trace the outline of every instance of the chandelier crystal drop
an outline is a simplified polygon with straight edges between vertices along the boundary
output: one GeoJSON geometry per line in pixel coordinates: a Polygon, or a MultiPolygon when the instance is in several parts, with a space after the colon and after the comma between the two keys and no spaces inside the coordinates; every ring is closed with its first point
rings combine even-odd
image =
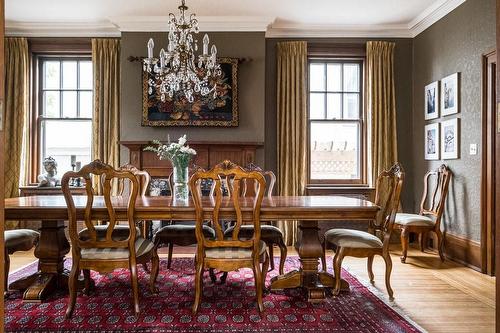
{"type": "Polygon", "coordinates": [[[161,49],[158,58],[153,57],[154,43],[153,39],[149,39],[147,44],[148,56],[143,61],[144,70],[151,74],[148,83],[149,87],[148,91],[150,95],[156,91],[164,103],[167,98],[171,99],[175,96],[184,97],[192,104],[196,95],[206,96],[211,93],[216,96],[216,81],[222,74],[220,66],[217,62],[217,46],[212,45],[209,54],[209,36],[205,34],[202,41],[203,45],[202,53],[197,56],[198,48],[197,42],[194,38],[199,32],[198,21],[195,14],[191,14],[187,20],[186,13],[188,8],[185,4],[185,0],[179,5],[180,14],[178,18],[173,14],[169,13],[169,22],[168,45],[167,50],[161,49]]]}

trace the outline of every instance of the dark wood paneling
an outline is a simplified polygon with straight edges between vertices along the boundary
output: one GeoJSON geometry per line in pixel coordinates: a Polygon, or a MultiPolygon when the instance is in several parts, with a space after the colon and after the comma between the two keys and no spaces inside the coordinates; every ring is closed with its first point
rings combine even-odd
{"type": "MultiPolygon", "coordinates": [[[[4,250],[4,179],[4,138],[3,123],[0,126],[0,264],[1,262],[0,277],[1,285],[0,289],[1,295],[4,294],[4,258],[5,253],[4,250]]],[[[0,114],[2,121],[5,119],[3,114],[4,110],[4,93],[5,89],[4,78],[4,41],[5,31],[4,0],[0,0],[0,114]]],[[[0,301],[0,332],[4,332],[4,300],[2,296],[0,301]]]]}
{"type": "MultiPolygon", "coordinates": [[[[457,262],[478,271],[481,271],[481,243],[462,237],[448,233],[445,234],[444,247],[446,258],[457,262]]],[[[433,249],[437,249],[437,239],[434,233],[429,233],[433,249]]]]}
{"type": "MultiPolygon", "coordinates": [[[[495,215],[496,225],[500,225],[499,219],[500,219],[500,170],[500,158],[496,158],[495,169],[496,167],[495,194],[496,194],[495,203],[496,210],[495,215]]],[[[497,54],[500,54],[500,0],[496,0],[496,44],[497,54]]],[[[500,72],[497,65],[497,114],[500,110],[500,88],[498,83],[500,82],[500,72]]],[[[500,253],[500,228],[496,228],[495,233],[495,253],[500,253]]],[[[496,332],[500,333],[500,306],[496,305],[496,332]]],[[[495,276],[500,277],[500,255],[497,255],[495,259],[495,276]]],[[[500,279],[496,278],[496,299],[500,301],[500,279]]],[[[500,147],[496,146],[496,157],[500,156],[500,147]]],[[[496,133],[497,141],[500,135],[498,129],[498,127],[496,133]]]]}
{"type": "MultiPolygon", "coordinates": [[[[255,157],[257,148],[262,147],[264,143],[246,142],[210,142],[192,141],[188,144],[198,152],[193,161],[193,163],[206,169],[214,166],[220,162],[227,159],[242,166],[255,162],[255,157]]],[[[152,177],[166,177],[170,174],[172,167],[169,161],[159,159],[154,152],[144,151],[144,148],[151,144],[146,141],[122,141],[119,143],[129,149],[129,160],[131,164],[142,170],[148,171],[152,177]]]]}

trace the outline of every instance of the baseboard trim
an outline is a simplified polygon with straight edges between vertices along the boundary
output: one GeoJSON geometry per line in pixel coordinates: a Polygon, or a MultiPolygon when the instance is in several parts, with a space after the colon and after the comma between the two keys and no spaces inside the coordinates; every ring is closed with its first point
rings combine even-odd
{"type": "MultiPolygon", "coordinates": [[[[464,265],[477,271],[482,272],[481,268],[482,264],[481,244],[479,242],[468,239],[462,236],[446,233],[445,236],[444,247],[444,251],[447,258],[464,265]]],[[[437,238],[432,232],[431,235],[433,249],[437,249],[437,238]]]]}

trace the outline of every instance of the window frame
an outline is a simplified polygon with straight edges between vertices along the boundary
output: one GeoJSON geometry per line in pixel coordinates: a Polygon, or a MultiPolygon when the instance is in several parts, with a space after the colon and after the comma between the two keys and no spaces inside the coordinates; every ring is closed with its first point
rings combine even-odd
{"type": "MultiPolygon", "coordinates": [[[[308,168],[307,177],[307,187],[332,187],[355,186],[364,187],[369,186],[368,181],[368,140],[366,103],[365,94],[366,80],[365,71],[366,57],[362,56],[312,56],[308,56],[307,71],[307,133],[307,164],[308,168]],[[359,64],[360,68],[359,74],[360,84],[359,99],[360,97],[360,115],[359,119],[311,119],[310,112],[310,95],[316,91],[311,91],[309,77],[310,67],[311,63],[343,63],[354,63],[359,64]],[[339,123],[345,122],[350,123],[358,123],[360,132],[359,151],[359,178],[353,179],[311,179],[311,156],[312,152],[311,145],[311,124],[314,122],[339,123]]],[[[325,112],[327,112],[327,98],[325,98],[325,112]]],[[[342,94],[346,93],[342,87],[342,94]]],[[[328,90],[321,92],[328,94],[328,90]]],[[[342,113],[344,107],[342,99],[342,113]]]]}
{"type": "Polygon", "coordinates": [[[43,84],[43,62],[53,60],[60,61],[62,66],[62,61],[92,61],[92,57],[91,53],[67,53],[50,52],[46,53],[33,54],[32,61],[32,82],[34,83],[32,89],[32,101],[33,109],[30,129],[32,134],[31,147],[30,179],[32,183],[37,183],[37,176],[40,172],[42,165],[44,141],[42,127],[42,123],[47,120],[68,121],[78,121],[91,122],[93,118],[84,118],[78,117],[80,112],[79,97],[78,91],[91,91],[94,95],[94,86],[90,89],[79,89],[79,68],[77,71],[77,87],[74,89],[62,89],[62,78],[63,74],[60,70],[60,85],[59,89],[44,89],[43,84]],[[59,97],[60,109],[60,113],[58,118],[54,117],[46,117],[42,114],[44,101],[43,94],[44,90],[51,91],[73,91],[77,92],[77,117],[62,117],[62,93],[59,97]]]}

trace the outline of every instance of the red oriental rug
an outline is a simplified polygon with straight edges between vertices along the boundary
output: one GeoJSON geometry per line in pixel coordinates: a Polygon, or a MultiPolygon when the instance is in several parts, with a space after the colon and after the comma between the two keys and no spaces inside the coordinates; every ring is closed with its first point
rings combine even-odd
{"type": "MultiPolygon", "coordinates": [[[[153,332],[161,333],[176,332],[261,332],[265,333],[320,332],[385,332],[389,333],[404,332],[420,332],[420,330],[376,296],[353,276],[345,270],[341,273],[351,286],[351,291],[329,299],[319,304],[310,304],[304,298],[300,289],[277,293],[270,293],[265,296],[265,312],[259,317],[255,302],[255,292],[252,271],[246,269],[230,273],[226,284],[213,284],[206,273],[204,283],[204,294],[198,315],[192,315],[191,309],[194,293],[193,283],[194,264],[192,258],[175,258],[170,271],[166,267],[166,261],[162,260],[157,285],[159,289],[158,295],[152,295],[148,288],[149,274],[139,268],[141,313],[137,318],[133,312],[129,274],[127,270],[118,270],[110,274],[101,275],[91,272],[97,286],[90,296],[79,294],[72,319],[66,321],[64,317],[68,299],[67,294],[60,292],[41,304],[22,303],[20,293],[14,292],[5,301],[5,331],[10,332],[153,332]]],[[[36,267],[34,263],[10,275],[10,281],[35,271],[36,267]]],[[[299,266],[298,257],[288,257],[285,267],[287,271],[299,266]]],[[[268,280],[275,275],[274,271],[268,274],[268,280]]],[[[67,260],[66,266],[71,266],[71,260],[67,260]]]]}

